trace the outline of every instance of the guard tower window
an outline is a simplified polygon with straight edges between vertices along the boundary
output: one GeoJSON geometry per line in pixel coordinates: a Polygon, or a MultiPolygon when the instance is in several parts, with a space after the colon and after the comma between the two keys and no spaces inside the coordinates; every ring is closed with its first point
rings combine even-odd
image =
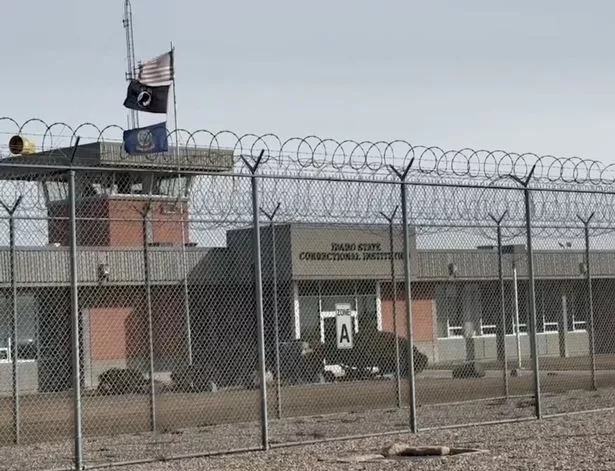
{"type": "Polygon", "coordinates": [[[178,198],[187,196],[187,191],[190,179],[186,177],[170,176],[163,176],[141,173],[137,174],[123,173],[116,173],[114,177],[113,194],[122,195],[138,195],[151,194],[155,196],[178,198]]]}
{"type": "Polygon", "coordinates": [[[51,202],[68,201],[68,183],[65,181],[45,181],[43,186],[46,196],[47,201],[51,202]]]}
{"type": "Polygon", "coordinates": [[[156,194],[160,195],[164,195],[174,197],[183,197],[187,196],[187,192],[189,181],[188,177],[173,177],[171,178],[156,178],[155,185],[155,190],[156,194]]]}
{"type": "MultiPolygon", "coordinates": [[[[132,173],[126,172],[122,173],[106,174],[101,172],[97,174],[79,175],[77,179],[77,198],[90,198],[105,195],[150,195],[160,197],[166,197],[175,199],[187,197],[189,186],[191,181],[191,177],[179,177],[175,175],[158,175],[143,173],[132,173]]],[[[58,180],[49,180],[44,182],[43,187],[47,201],[51,203],[56,202],[68,201],[69,195],[68,181],[58,180]]]]}
{"type": "Polygon", "coordinates": [[[128,195],[143,194],[143,185],[142,178],[139,178],[139,175],[132,175],[128,173],[121,173],[119,174],[115,174],[115,185],[113,185],[113,189],[112,193],[117,194],[124,195],[128,195]]]}

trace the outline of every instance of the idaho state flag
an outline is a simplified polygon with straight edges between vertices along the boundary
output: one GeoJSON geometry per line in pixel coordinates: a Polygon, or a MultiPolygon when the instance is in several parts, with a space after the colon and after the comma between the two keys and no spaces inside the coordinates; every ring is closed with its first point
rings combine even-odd
{"type": "Polygon", "coordinates": [[[168,100],[169,86],[148,86],[136,80],[131,80],[128,86],[127,94],[123,105],[127,108],[145,112],[162,114],[167,112],[168,100]]]}
{"type": "Polygon", "coordinates": [[[125,151],[131,155],[145,154],[167,152],[168,150],[168,135],[166,127],[166,122],[162,122],[151,126],[124,131],[123,135],[124,147],[125,151]]]}

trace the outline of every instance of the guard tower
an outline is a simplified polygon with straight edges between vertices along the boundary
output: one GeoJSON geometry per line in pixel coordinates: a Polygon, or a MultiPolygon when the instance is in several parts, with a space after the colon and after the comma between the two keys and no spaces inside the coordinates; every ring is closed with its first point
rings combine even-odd
{"type": "MultiPolygon", "coordinates": [[[[179,177],[178,168],[189,174],[232,171],[233,152],[201,148],[170,148],[167,153],[128,156],[121,143],[98,142],[37,153],[34,145],[19,135],[9,141],[11,156],[1,160],[0,167],[0,180],[19,180],[37,182],[42,188],[49,217],[48,228],[49,243],[69,246],[70,240],[69,165],[82,169],[76,175],[77,244],[83,246],[141,251],[145,238],[148,245],[180,246],[188,241],[188,199],[191,177],[179,177]],[[151,202],[150,215],[144,228],[143,212],[151,202]]],[[[138,294],[145,292],[137,285],[127,301],[112,301],[122,299],[119,287],[109,283],[104,290],[85,292],[85,301],[80,306],[81,343],[83,347],[83,379],[96,378],[108,367],[144,366],[147,336],[144,303],[138,294]]],[[[39,351],[37,359],[39,390],[43,392],[65,390],[71,387],[71,365],[65,360],[71,356],[71,313],[69,290],[64,287],[50,286],[36,291],[40,307],[37,314],[39,351]]],[[[165,302],[155,302],[165,296],[154,289],[152,316],[157,358],[170,363],[181,356],[185,345],[184,331],[186,319],[179,314],[186,298],[166,294],[165,302]]]]}
{"type": "Polygon", "coordinates": [[[31,143],[20,136],[13,136],[8,145],[13,156],[3,159],[0,169],[0,179],[16,179],[41,182],[49,219],[48,234],[49,244],[69,245],[69,199],[68,172],[53,167],[66,167],[72,163],[75,167],[92,168],[90,172],[77,172],[76,188],[77,244],[81,246],[134,247],[143,245],[143,217],[146,207],[150,204],[150,216],[146,234],[149,244],[164,246],[190,245],[187,220],[189,192],[193,175],[203,172],[230,172],[233,166],[233,151],[194,147],[177,149],[172,147],[166,153],[128,155],[120,142],[98,142],[37,153],[31,143]],[[179,176],[178,169],[188,172],[189,176],[179,176]],[[28,168],[18,166],[27,164],[28,168]]]}

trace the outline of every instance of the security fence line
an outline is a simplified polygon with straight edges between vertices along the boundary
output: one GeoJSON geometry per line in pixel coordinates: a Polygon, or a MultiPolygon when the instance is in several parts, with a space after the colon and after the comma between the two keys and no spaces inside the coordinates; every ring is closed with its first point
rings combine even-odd
{"type": "MultiPolygon", "coordinates": [[[[601,382],[596,357],[594,302],[604,306],[605,300],[596,300],[592,286],[593,263],[591,264],[590,240],[592,234],[597,236],[612,233],[610,213],[604,207],[613,194],[601,186],[609,186],[609,167],[601,168],[598,178],[592,172],[599,164],[574,161],[576,176],[568,182],[564,171],[570,160],[541,159],[525,172],[511,173],[507,178],[500,174],[506,165],[497,165],[498,178],[494,180],[490,162],[478,162],[477,152],[441,152],[435,161],[433,171],[426,171],[427,156],[436,152],[433,148],[421,150],[420,158],[416,158],[417,148],[404,154],[403,165],[388,164],[388,175],[383,174],[386,165],[378,165],[370,180],[339,173],[333,178],[328,174],[282,174],[294,168],[290,164],[279,174],[266,167],[273,162],[270,147],[263,145],[257,156],[253,151],[258,144],[263,144],[265,137],[251,138],[250,145],[242,144],[242,150],[248,146],[251,152],[240,155],[243,167],[233,167],[225,174],[180,168],[155,170],[169,179],[191,174],[234,182],[230,195],[240,200],[231,212],[202,211],[203,221],[207,221],[207,215],[223,215],[219,218],[211,218],[225,228],[223,216],[232,215],[228,218],[228,227],[234,228],[232,234],[226,233],[226,248],[230,250],[228,258],[210,267],[205,263],[202,274],[210,275],[212,287],[203,285],[196,296],[190,292],[184,220],[194,220],[182,211],[180,221],[165,219],[156,208],[159,217],[153,216],[154,209],[160,204],[159,198],[153,195],[151,183],[148,192],[144,181],[152,169],[129,165],[133,182],[142,178],[142,193],[131,193],[132,201],[126,193],[123,198],[134,206],[136,217],[84,215],[84,189],[113,179],[115,174],[126,173],[126,167],[116,165],[106,167],[75,166],[73,160],[79,151],[79,138],[75,141],[74,152],[69,163],[53,163],[46,166],[22,161],[0,162],[5,179],[23,178],[23,172],[30,172],[45,182],[67,174],[68,215],[56,212],[44,219],[51,223],[49,232],[57,231],[59,239],[66,235],[54,225],[59,222],[68,222],[67,244],[70,262],[67,285],[70,288],[70,329],[54,327],[47,342],[59,345],[66,339],[60,337],[70,332],[70,378],[72,387],[63,391],[71,391],[71,402],[74,469],[84,469],[88,464],[87,437],[96,429],[98,435],[116,435],[112,427],[120,420],[112,411],[99,412],[99,399],[90,397],[84,389],[84,348],[98,348],[106,354],[114,352],[114,328],[107,324],[96,324],[105,337],[92,347],[82,344],[85,326],[82,307],[90,297],[126,298],[129,306],[140,293],[132,293],[133,287],[125,285],[121,294],[107,294],[108,287],[101,281],[96,285],[86,282],[86,274],[81,272],[85,247],[103,247],[104,225],[116,221],[137,226],[133,246],[140,251],[144,290],[142,301],[134,301],[145,311],[145,325],[127,316],[123,322],[135,322],[140,333],[135,334],[133,355],[141,361],[146,372],[146,384],[138,385],[147,397],[147,429],[154,434],[164,433],[169,414],[180,414],[184,405],[196,400],[195,410],[204,412],[199,404],[209,404],[208,413],[211,413],[217,401],[223,401],[234,394],[241,398],[220,413],[219,424],[257,422],[259,443],[250,448],[265,450],[294,443],[340,438],[314,435],[314,438],[276,441],[282,434],[278,427],[293,417],[353,412],[353,408],[368,404],[367,410],[383,408],[385,405],[379,402],[383,387],[366,372],[366,366],[373,370],[372,357],[393,352],[393,363],[381,360],[380,366],[387,365],[396,383],[387,390],[391,398],[391,406],[400,413],[404,424],[379,430],[372,434],[398,433],[403,431],[417,432],[422,429],[465,425],[462,423],[445,423],[454,417],[443,417],[444,422],[421,424],[421,415],[417,412],[422,387],[443,394],[437,381],[444,381],[438,376],[438,361],[427,371],[435,377],[418,377],[425,370],[424,354],[414,349],[420,342],[417,338],[426,329],[415,322],[429,310],[421,304],[426,298],[437,304],[437,294],[430,294],[440,286],[434,281],[420,280],[414,271],[418,257],[415,239],[421,228],[421,221],[428,220],[428,212],[418,212],[423,215],[414,219],[412,200],[417,188],[451,189],[453,197],[466,192],[466,201],[454,201],[450,222],[439,220],[446,212],[438,213],[438,218],[430,218],[433,231],[425,231],[428,234],[464,227],[467,216],[461,217],[465,204],[477,195],[486,195],[483,204],[480,201],[465,207],[470,214],[482,213],[475,226],[482,237],[489,232],[489,238],[496,240],[496,246],[485,249],[485,253],[496,253],[497,269],[493,278],[496,283],[482,301],[484,307],[493,310],[494,325],[484,325],[482,317],[478,321],[482,335],[483,329],[495,335],[495,368],[500,370],[496,379],[481,375],[474,334],[467,331],[473,327],[467,325],[470,306],[480,301],[480,290],[474,292],[454,262],[447,262],[448,278],[440,284],[445,290],[444,300],[453,299],[450,306],[443,301],[443,310],[447,312],[446,325],[434,325],[432,328],[446,328],[446,338],[464,338],[463,364],[451,366],[453,378],[477,378],[478,384],[493,385],[495,393],[482,396],[472,388],[483,389],[473,383],[463,383],[463,391],[459,393],[468,396],[460,402],[468,404],[475,400],[513,399],[529,395],[534,399],[532,417],[540,419],[554,414],[545,412],[545,389],[569,391],[568,381],[574,386],[575,380],[558,379],[559,383],[552,385],[541,372],[534,244],[540,237],[551,237],[553,234],[584,234],[583,264],[579,266],[584,283],[581,301],[576,301],[571,326],[574,331],[577,323],[584,322],[587,334],[588,373],[590,374],[591,389],[596,390],[601,382]],[[336,330],[337,349],[317,342],[311,348],[318,359],[318,348],[324,348],[324,358],[336,358],[348,379],[348,383],[338,382],[335,387],[345,392],[322,389],[322,403],[311,404],[310,391],[282,385],[282,370],[288,368],[287,360],[282,361],[280,329],[292,331],[292,319],[280,320],[280,312],[293,312],[301,318],[299,294],[279,296],[279,286],[287,287],[286,273],[289,270],[284,254],[278,253],[277,244],[300,237],[309,242],[311,235],[287,234],[282,224],[313,224],[322,220],[327,226],[313,230],[320,231],[333,224],[326,209],[336,206],[335,201],[323,200],[321,207],[310,209],[304,218],[284,200],[285,192],[294,183],[295,195],[291,201],[299,200],[305,188],[327,188],[331,196],[343,191],[350,184],[366,189],[369,196],[387,187],[385,194],[391,199],[379,198],[375,202],[365,198],[343,205],[346,210],[362,205],[365,207],[359,212],[347,211],[342,222],[350,226],[361,225],[360,234],[381,234],[389,250],[379,248],[379,242],[356,243],[357,235],[348,236],[350,240],[333,242],[330,252],[302,252],[313,253],[314,260],[321,271],[312,277],[317,281],[318,333],[321,339],[336,330]],[[521,295],[525,297],[527,340],[529,341],[529,357],[531,358],[531,384],[522,383],[510,375],[513,370],[519,373],[520,365],[511,370],[507,351],[508,313],[507,290],[514,291],[514,298],[518,297],[517,265],[513,266],[513,287],[506,287],[512,281],[505,278],[504,256],[513,253],[513,264],[517,262],[515,244],[505,245],[504,240],[515,241],[523,237],[525,246],[521,255],[528,271],[518,280],[526,286],[521,295]],[[236,339],[249,340],[253,346],[241,345],[234,350],[239,363],[246,363],[246,370],[257,371],[250,385],[245,377],[240,380],[247,391],[253,388],[255,395],[232,389],[227,395],[215,400],[215,392],[224,381],[210,379],[216,377],[213,373],[198,374],[211,366],[196,358],[200,355],[192,347],[199,335],[217,336],[221,328],[226,337],[213,341],[216,345],[225,343],[234,337],[228,332],[237,330],[236,339]],[[354,308],[351,303],[337,302],[334,291],[322,293],[322,286],[345,281],[340,272],[323,272],[331,268],[324,263],[335,259],[340,261],[375,260],[382,262],[383,274],[376,284],[376,322],[380,324],[371,331],[359,325],[358,298],[368,292],[368,278],[351,281],[354,284],[354,308]],[[160,350],[177,346],[165,346],[155,331],[165,329],[184,342],[187,357],[185,372],[176,372],[175,383],[186,384],[186,393],[208,393],[202,396],[179,396],[174,400],[169,393],[159,391],[159,380],[156,378],[161,368],[155,363],[167,354],[161,354],[160,350]],[[172,285],[156,286],[153,280],[158,248],[155,247],[155,235],[178,229],[181,233],[181,262],[174,261],[181,280],[181,293],[175,295],[172,285]],[[390,290],[392,315],[389,318],[393,335],[393,342],[376,343],[376,332],[386,332],[382,302],[389,294],[383,294],[379,290],[390,290]],[[253,310],[253,324],[249,314],[234,325],[229,320],[221,327],[216,322],[224,322],[212,315],[211,319],[206,316],[222,308],[224,317],[253,310]],[[177,327],[171,314],[160,313],[160,303],[180,302],[174,307],[177,318],[182,313],[186,328],[177,327]],[[438,174],[437,168],[452,158],[457,164],[447,163],[450,181],[420,181],[438,174]],[[460,158],[471,168],[474,165],[489,178],[474,177],[471,170],[456,170],[460,158]],[[554,194],[571,194],[576,196],[566,202],[576,202],[566,209],[563,218],[559,213],[563,204],[554,194]],[[242,415],[244,405],[254,402],[258,410],[258,416],[242,415]],[[191,309],[194,298],[204,298],[205,309],[191,309]],[[576,308],[587,313],[583,321],[575,321],[576,308]],[[275,387],[272,390],[267,372],[273,368],[275,387]],[[83,224],[87,221],[104,224],[85,230],[83,224]],[[201,322],[196,338],[190,322],[201,322]],[[376,221],[387,220],[382,231],[375,228],[376,221]],[[323,307],[323,298],[334,302],[333,308],[323,307]],[[371,396],[359,396],[363,383],[371,396]],[[580,178],[579,169],[587,168],[587,178],[580,178]],[[559,168],[559,177],[553,177],[553,167],[559,168]],[[276,186],[280,181],[286,185],[282,192],[276,186]],[[351,389],[354,380],[360,382],[357,390],[351,389]],[[546,173],[535,177],[537,167],[546,173]],[[341,339],[349,343],[344,345],[337,332],[346,333],[341,339]],[[382,282],[390,280],[390,287],[382,287],[382,282]],[[352,400],[354,395],[360,397],[359,405],[352,400]],[[566,217],[574,212],[576,221],[566,217]],[[363,332],[373,332],[373,340],[363,332]],[[417,164],[424,167],[413,173],[417,164]],[[100,425],[92,421],[102,417],[100,425]],[[275,421],[269,412],[275,411],[275,421]],[[238,266],[239,272],[230,272],[238,266]],[[450,325],[451,316],[456,324],[450,325]],[[536,205],[534,195],[541,205],[536,205]],[[510,180],[518,186],[510,186],[510,180]],[[461,302],[458,289],[462,291],[461,302]],[[273,342],[273,351],[268,350],[273,342]],[[273,189],[273,196],[267,194],[273,189]],[[469,293],[469,301],[464,296],[469,293]]],[[[11,298],[10,346],[15,350],[9,355],[11,363],[11,406],[12,441],[17,445],[27,440],[29,432],[23,428],[27,414],[24,414],[23,407],[30,407],[33,401],[45,408],[45,401],[55,401],[51,396],[29,398],[21,395],[19,369],[23,365],[18,361],[18,291],[24,289],[18,271],[15,221],[28,221],[28,215],[16,214],[23,209],[23,200],[28,200],[28,194],[22,194],[8,204],[6,196],[2,198],[9,225],[9,279],[11,298]]],[[[327,143],[323,140],[311,149],[309,164],[302,160],[299,150],[293,164],[318,170],[317,150],[327,143]]],[[[370,151],[365,153],[365,165],[350,165],[352,170],[371,168],[367,158],[376,147],[382,150],[382,156],[386,157],[393,144],[378,143],[369,146],[370,151]]],[[[521,359],[521,319],[517,311],[513,317],[512,335],[516,335],[517,356],[521,359]]],[[[563,307],[564,314],[558,314],[557,330],[561,340],[562,330],[565,338],[568,329],[567,307],[563,307]]],[[[132,404],[133,397],[121,397],[113,390],[105,391],[112,396],[111,403],[120,407],[132,404]]],[[[199,445],[198,450],[185,453],[172,452],[165,457],[204,455],[221,451],[219,448],[204,451],[199,445]]],[[[315,371],[333,384],[339,372],[318,367],[315,371]]],[[[122,225],[115,235],[118,239],[132,237],[132,226],[122,225]]],[[[528,416],[480,421],[480,424],[528,420],[528,416]]],[[[301,320],[295,319],[295,338],[304,341],[301,320]]],[[[97,276],[105,281],[110,276],[103,264],[97,266],[97,276]]],[[[111,459],[103,464],[93,462],[92,466],[117,465],[131,460],[111,459]]],[[[541,301],[541,313],[554,307],[554,299],[541,301]]],[[[312,370],[307,363],[292,374],[309,375],[312,370]]],[[[128,419],[126,431],[141,429],[137,418],[134,424],[128,419]]],[[[543,298],[554,295],[554,289],[540,287],[543,298]]],[[[443,407],[451,401],[436,397],[434,404],[443,407]]],[[[302,351],[300,355],[292,358],[297,362],[311,354],[302,351]]],[[[518,167],[529,156],[519,157],[512,168],[518,167]]],[[[307,291],[310,278],[305,274],[297,279],[305,282],[307,291]]],[[[175,202],[181,206],[186,194],[181,192],[175,202]]],[[[432,210],[436,213],[447,206],[443,201],[432,210]]],[[[101,209],[103,201],[93,200],[94,209],[101,209]]],[[[55,378],[61,376],[58,370],[69,365],[56,365],[55,378]]],[[[540,328],[547,333],[547,321],[542,319],[540,328]]],[[[61,321],[59,312],[47,322],[61,321]]],[[[354,153],[367,144],[353,144],[354,153]]],[[[137,414],[140,417],[142,404],[136,400],[137,414]]],[[[567,280],[554,281],[561,290],[567,280]]],[[[298,149],[306,146],[310,139],[301,140],[298,149]]],[[[240,374],[239,371],[222,371],[222,374],[240,374]]],[[[154,455],[134,460],[141,461],[144,459],[156,460],[154,455]]],[[[343,437],[356,436],[356,433],[342,433],[343,437]]],[[[108,241],[109,251],[118,250],[108,241]]],[[[36,356],[41,369],[43,356],[36,356]]],[[[232,370],[238,363],[225,363],[232,370]]],[[[38,205],[30,199],[30,209],[38,205]]],[[[46,201],[46,207],[51,210],[54,206],[46,201]]],[[[110,301],[101,301],[102,306],[108,306],[110,301]]],[[[494,153],[485,154],[493,161],[494,153]]],[[[514,308],[518,310],[519,303],[515,299],[514,308]]],[[[281,150],[277,163],[283,160],[281,150]]],[[[295,282],[292,289],[299,290],[295,282]]],[[[216,361],[223,362],[224,358],[218,358],[216,361]]],[[[332,169],[336,159],[331,160],[332,169]]],[[[122,206],[124,212],[129,206],[122,206]]]]}
{"type": "MultiPolygon", "coordinates": [[[[76,227],[78,219],[75,214],[76,195],[75,178],[69,179],[71,213],[69,218],[71,230],[70,244],[72,308],[73,316],[72,332],[73,338],[73,355],[72,360],[74,405],[75,419],[75,469],[82,469],[84,465],[81,425],[82,419],[81,406],[79,352],[79,300],[78,295],[80,283],[77,264],[79,248],[77,244],[76,227]]],[[[255,167],[255,175],[251,177],[253,186],[252,198],[253,204],[253,227],[255,227],[252,254],[256,269],[254,275],[254,285],[256,289],[257,325],[258,352],[260,367],[259,388],[261,400],[261,448],[267,450],[270,446],[267,407],[267,382],[265,374],[265,340],[263,310],[263,288],[261,258],[262,252],[260,222],[260,203],[258,197],[258,178],[255,167]]],[[[536,344],[536,306],[535,302],[533,260],[529,195],[531,191],[525,186],[523,190],[527,195],[527,237],[528,277],[530,290],[529,335],[534,378],[533,395],[536,399],[535,416],[542,419],[538,356],[536,344]]],[[[156,420],[154,374],[151,292],[149,272],[149,245],[144,237],[143,250],[143,260],[147,298],[149,353],[150,405],[150,431],[156,431],[156,420]]],[[[408,289],[403,294],[405,299],[413,299],[409,288],[413,285],[409,244],[407,206],[408,191],[412,186],[404,182],[404,174],[400,174],[400,202],[403,234],[404,284],[408,289]]],[[[412,349],[409,349],[405,360],[409,366],[408,384],[411,389],[407,405],[410,416],[409,430],[413,432],[420,430],[420,422],[418,418],[415,379],[414,374],[412,349]]],[[[17,381],[17,374],[14,372],[14,419],[15,443],[19,443],[19,399],[17,381]]],[[[504,216],[498,220],[494,219],[498,234],[498,268],[501,286],[503,286],[501,224],[504,216]]],[[[586,236],[586,280],[591,287],[591,275],[589,263],[589,235],[586,236]]],[[[412,339],[412,303],[405,303],[408,317],[408,336],[412,339]]],[[[590,343],[590,354],[593,373],[595,370],[594,347],[593,340],[590,343]]],[[[14,229],[11,223],[11,260],[14,260],[14,229]]],[[[146,220],[151,213],[148,208],[143,218],[143,235],[147,233],[146,220]]],[[[590,221],[583,221],[586,234],[589,234],[590,221]]],[[[505,381],[509,381],[506,371],[506,359],[503,368],[505,381]]],[[[498,334],[505,332],[505,324],[498,327],[498,334]]],[[[17,367],[16,355],[13,355],[13,367],[15,372],[17,367]]],[[[593,330],[593,321],[590,316],[589,324],[591,333],[593,330]]],[[[13,329],[12,339],[15,344],[16,333],[13,329]]],[[[69,172],[72,178],[77,173],[73,170],[69,172]]],[[[12,212],[7,210],[11,221],[12,212]]],[[[276,397],[280,398],[279,386],[276,397]]],[[[594,375],[592,382],[596,385],[596,379],[594,375]]],[[[13,282],[13,290],[17,289],[13,282]]],[[[593,339],[593,332],[589,338],[593,339]]],[[[280,411],[279,418],[283,417],[280,411]]],[[[502,306],[504,310],[502,293],[502,306]]]]}
{"type": "MultiPolygon", "coordinates": [[[[386,184],[397,179],[390,166],[401,168],[414,161],[407,180],[414,185],[414,199],[409,206],[411,219],[419,226],[433,222],[437,218],[455,223],[486,221],[487,213],[497,207],[509,210],[511,219],[524,220],[522,194],[511,190],[532,173],[534,223],[543,222],[557,230],[557,226],[576,218],[575,207],[591,205],[595,211],[594,230],[613,219],[615,172],[613,166],[574,157],[564,158],[523,153],[469,149],[444,150],[436,146],[417,146],[405,141],[377,142],[325,139],[314,136],[284,139],[270,133],[259,136],[252,134],[241,135],[230,131],[215,132],[206,130],[191,132],[179,129],[168,131],[168,139],[177,142],[166,154],[128,155],[122,147],[122,127],[115,125],[99,128],[90,122],[73,127],[63,123],[46,123],[36,117],[20,124],[10,118],[0,118],[0,135],[19,137],[26,148],[39,146],[46,158],[31,164],[40,168],[67,165],[66,158],[84,131],[95,131],[86,145],[105,156],[104,166],[135,166],[142,170],[162,165],[184,177],[203,177],[189,189],[193,198],[192,215],[217,216],[230,220],[250,213],[246,189],[221,176],[220,171],[230,171],[239,175],[249,175],[249,169],[243,164],[242,155],[256,157],[261,149],[265,150],[258,170],[262,178],[273,178],[275,182],[263,196],[263,202],[288,200],[279,217],[298,219],[333,217],[343,221],[347,214],[352,214],[355,222],[374,218],[370,207],[357,207],[357,197],[367,196],[383,209],[392,210],[389,203],[394,198],[395,186],[386,184]],[[319,198],[319,194],[328,190],[323,180],[347,182],[345,191],[319,198]],[[300,195],[293,191],[294,181],[301,177],[306,188],[300,195]],[[363,185],[366,180],[381,184],[363,185]],[[38,136],[38,144],[29,141],[38,136]]],[[[28,195],[24,207],[43,208],[42,193],[28,195]]],[[[73,162],[76,169],[90,165],[86,161],[73,162]]],[[[0,147],[0,154],[10,154],[0,147]]]]}

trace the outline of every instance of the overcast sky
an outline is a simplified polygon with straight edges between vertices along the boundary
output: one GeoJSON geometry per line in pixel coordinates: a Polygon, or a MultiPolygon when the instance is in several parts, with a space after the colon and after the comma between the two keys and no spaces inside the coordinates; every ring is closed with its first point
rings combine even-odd
{"type": "MultiPolygon", "coordinates": [[[[417,144],[437,145],[448,148],[473,147],[583,157],[615,162],[615,65],[613,58],[615,3],[607,1],[421,1],[313,0],[309,2],[271,1],[133,0],[137,61],[165,52],[172,40],[175,44],[179,127],[261,133],[274,132],[284,137],[313,134],[340,139],[383,140],[402,138],[417,144]]],[[[23,0],[3,3],[2,96],[0,113],[21,121],[33,117],[73,124],[89,120],[101,126],[112,123],[126,124],[126,111],[122,105],[126,88],[125,36],[122,25],[123,1],[23,0]]]]}

